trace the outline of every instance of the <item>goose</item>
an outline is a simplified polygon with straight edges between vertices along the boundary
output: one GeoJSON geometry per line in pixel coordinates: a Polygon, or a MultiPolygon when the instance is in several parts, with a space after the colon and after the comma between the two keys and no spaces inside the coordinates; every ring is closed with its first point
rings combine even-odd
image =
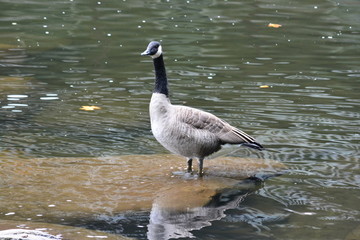
{"type": "Polygon", "coordinates": [[[156,41],[151,41],[148,45],[146,49],[141,55],[146,55],[152,58],[155,71],[155,84],[149,106],[150,119],[152,132],[157,141],[164,147],[172,153],[183,156],[187,158],[187,172],[192,173],[192,162],[194,158],[198,158],[198,176],[203,177],[203,162],[205,158],[221,149],[222,145],[227,144],[239,144],[259,150],[263,149],[262,145],[257,143],[255,139],[246,133],[232,126],[228,123],[212,114],[198,109],[185,106],[171,104],[169,96],[168,83],[163,57],[162,47],[160,43],[156,41]]]}

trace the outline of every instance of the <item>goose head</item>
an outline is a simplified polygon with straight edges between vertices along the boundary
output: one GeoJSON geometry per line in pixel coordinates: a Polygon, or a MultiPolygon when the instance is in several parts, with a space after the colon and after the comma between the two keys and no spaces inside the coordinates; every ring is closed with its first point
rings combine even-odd
{"type": "Polygon", "coordinates": [[[146,55],[150,56],[154,59],[158,57],[162,54],[162,48],[159,42],[155,41],[151,41],[147,47],[147,49],[140,55],[146,55]]]}

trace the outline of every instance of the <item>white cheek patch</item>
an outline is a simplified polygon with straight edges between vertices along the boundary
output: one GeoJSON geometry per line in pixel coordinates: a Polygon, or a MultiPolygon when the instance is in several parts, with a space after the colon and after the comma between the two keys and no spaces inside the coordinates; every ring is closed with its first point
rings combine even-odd
{"type": "Polygon", "coordinates": [[[158,52],[157,50],[156,54],[152,55],[151,57],[154,59],[159,57],[162,53],[162,47],[161,44],[158,48],[158,52]]]}

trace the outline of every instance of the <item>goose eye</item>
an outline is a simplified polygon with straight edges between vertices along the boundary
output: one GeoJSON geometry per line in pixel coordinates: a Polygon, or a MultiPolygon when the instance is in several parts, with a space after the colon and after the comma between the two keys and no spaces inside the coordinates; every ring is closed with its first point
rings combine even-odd
{"type": "Polygon", "coordinates": [[[158,46],[151,48],[150,53],[150,55],[155,55],[156,54],[158,50],[158,46]]]}

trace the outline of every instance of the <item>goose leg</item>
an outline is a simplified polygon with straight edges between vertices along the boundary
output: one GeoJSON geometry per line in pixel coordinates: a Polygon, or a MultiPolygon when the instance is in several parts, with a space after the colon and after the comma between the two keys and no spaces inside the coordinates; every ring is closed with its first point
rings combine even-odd
{"type": "Polygon", "coordinates": [[[203,162],[204,158],[199,158],[198,160],[199,170],[199,174],[198,172],[199,177],[202,177],[203,175],[203,162]]]}
{"type": "Polygon", "coordinates": [[[189,173],[193,172],[192,171],[192,158],[188,158],[187,161],[188,166],[187,171],[189,173]]]}

